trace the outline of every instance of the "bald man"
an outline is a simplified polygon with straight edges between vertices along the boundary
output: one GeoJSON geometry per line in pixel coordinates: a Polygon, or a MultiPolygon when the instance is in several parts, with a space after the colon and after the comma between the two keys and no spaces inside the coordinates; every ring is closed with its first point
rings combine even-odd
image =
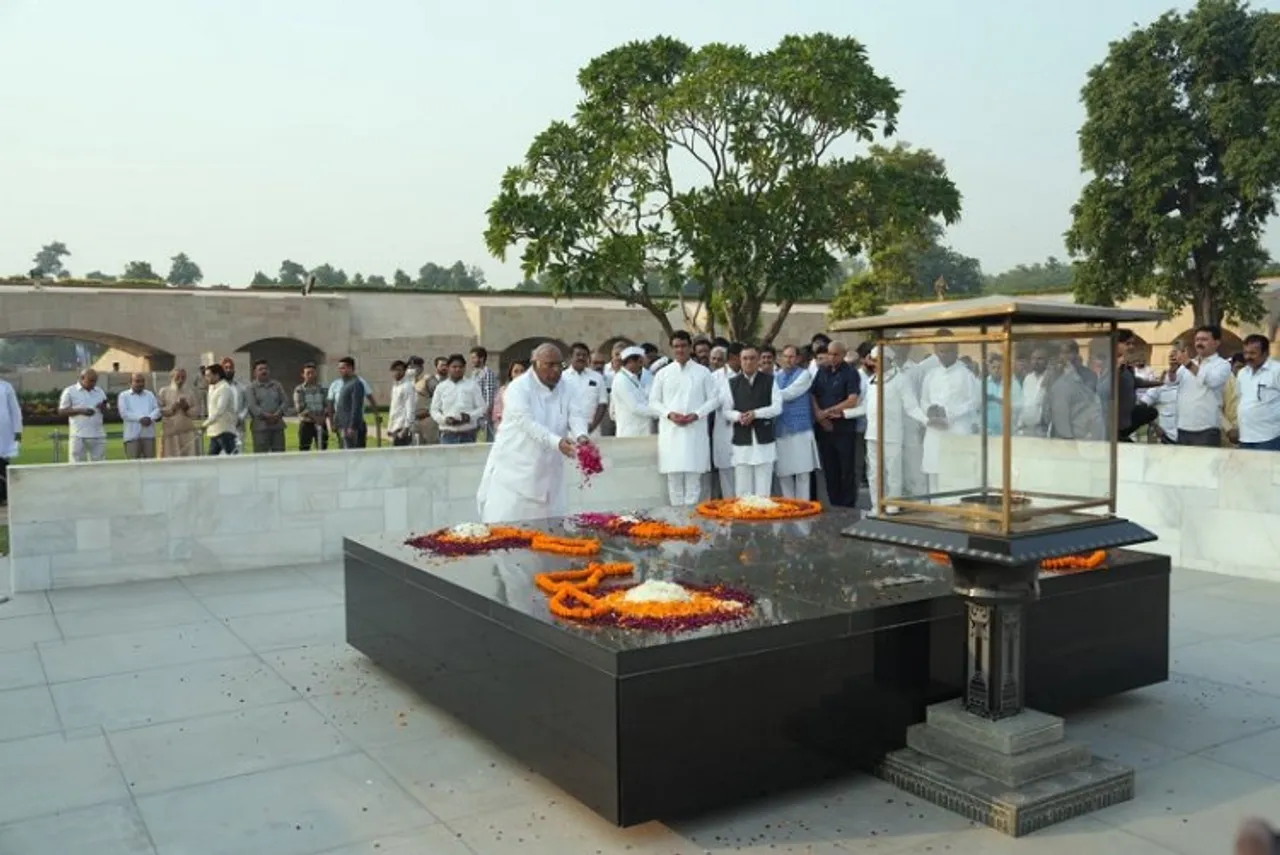
{"type": "Polygon", "coordinates": [[[533,350],[530,369],[505,387],[502,423],[490,451],[477,496],[478,509],[483,523],[513,522],[561,516],[566,513],[565,458],[573,457],[577,445],[588,442],[589,424],[596,402],[576,393],[562,382],[563,356],[556,346],[546,343],[533,350]]]}
{"type": "Polygon", "coordinates": [[[80,375],[78,382],[64,389],[59,399],[58,416],[68,418],[70,431],[70,455],[73,462],[78,463],[103,461],[106,455],[106,436],[104,422],[107,399],[105,392],[98,387],[98,373],[92,369],[85,369],[80,375]]]}
{"type": "Polygon", "coordinates": [[[132,373],[130,388],[117,396],[117,410],[121,416],[126,460],[154,459],[155,455],[157,425],[161,418],[161,408],[155,395],[146,388],[146,376],[141,373],[132,373]]]}

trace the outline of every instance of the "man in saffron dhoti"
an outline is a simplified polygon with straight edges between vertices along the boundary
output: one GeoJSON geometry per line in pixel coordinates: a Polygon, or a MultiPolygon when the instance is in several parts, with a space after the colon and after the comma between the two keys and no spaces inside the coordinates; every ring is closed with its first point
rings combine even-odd
{"type": "Polygon", "coordinates": [[[706,419],[718,411],[720,403],[720,389],[709,370],[691,359],[692,342],[688,332],[676,331],[670,340],[674,361],[655,374],[649,397],[649,406],[660,415],[658,441],[659,472],[667,476],[670,503],[674,506],[692,506],[698,504],[701,490],[701,477],[711,469],[710,439],[706,419]]]}
{"type": "Polygon", "coordinates": [[[502,420],[487,460],[477,497],[481,521],[485,523],[511,522],[561,516],[566,513],[564,459],[574,456],[576,445],[588,442],[588,427],[592,412],[583,405],[585,398],[560,382],[564,358],[556,346],[546,343],[533,351],[531,368],[506,387],[502,420]]]}

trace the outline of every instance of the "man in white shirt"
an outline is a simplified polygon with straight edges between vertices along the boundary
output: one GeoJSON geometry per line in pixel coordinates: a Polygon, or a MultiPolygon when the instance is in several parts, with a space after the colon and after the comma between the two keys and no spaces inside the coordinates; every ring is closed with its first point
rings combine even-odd
{"type": "Polygon", "coordinates": [[[747,495],[765,497],[771,495],[774,465],[777,458],[775,423],[783,408],[781,391],[774,382],[771,374],[759,371],[759,350],[748,344],[740,352],[741,372],[730,379],[721,387],[721,407],[725,420],[731,427],[732,462],[734,469],[734,484],[737,496],[747,495]]]}
{"type": "MultiPolygon", "coordinates": [[[[721,498],[731,498],[739,494],[736,489],[735,480],[736,470],[733,463],[732,441],[733,425],[722,408],[709,417],[712,463],[713,470],[717,479],[721,498]]],[[[723,349],[725,353],[725,363],[711,373],[717,387],[717,394],[722,402],[728,393],[729,381],[738,375],[741,369],[741,355],[744,347],[739,343],[733,343],[723,349]]],[[[704,487],[709,497],[712,485],[707,477],[704,487]]]]}
{"type": "MultiPolygon", "coordinates": [[[[581,405],[581,399],[561,383],[563,357],[558,348],[546,342],[533,351],[531,368],[505,388],[501,426],[488,457],[477,496],[478,509],[483,523],[511,522],[560,516],[566,513],[564,459],[573,456],[577,446],[587,442],[587,413],[581,405]]],[[[449,382],[445,381],[438,387],[433,403],[449,382]]]]}
{"type": "Polygon", "coordinates": [[[570,393],[581,397],[582,401],[580,405],[590,411],[589,434],[598,435],[600,425],[607,411],[608,403],[608,393],[603,374],[589,367],[591,355],[590,349],[584,344],[580,342],[571,345],[571,356],[569,368],[564,370],[559,382],[565,386],[570,393]]]}
{"type": "Polygon", "coordinates": [[[476,380],[466,377],[466,359],[460,354],[452,354],[448,360],[448,377],[438,385],[432,398],[431,417],[439,425],[441,445],[476,443],[478,429],[482,427],[488,406],[476,380]]]}
{"type": "Polygon", "coordinates": [[[125,459],[151,459],[155,457],[156,426],[162,415],[159,403],[155,395],[146,388],[145,374],[135,372],[131,377],[131,386],[129,390],[119,393],[116,400],[117,409],[122,419],[125,459]]]}
{"type": "Polygon", "coordinates": [[[892,352],[878,346],[872,349],[867,360],[870,375],[863,400],[866,404],[866,432],[868,480],[872,514],[879,511],[880,468],[884,468],[884,493],[887,498],[904,497],[905,475],[903,449],[908,430],[918,433],[928,421],[916,397],[913,378],[896,365],[892,352]],[[880,413],[881,396],[884,404],[884,437],[880,438],[880,413]],[[884,359],[882,388],[879,373],[879,362],[884,359]]]}
{"type": "Polygon", "coordinates": [[[644,352],[640,347],[625,347],[620,354],[621,365],[614,373],[610,405],[614,413],[615,435],[619,437],[631,437],[648,436],[653,433],[654,420],[662,415],[649,406],[648,391],[641,382],[641,375],[644,362],[644,352]]]}
{"type": "Polygon", "coordinates": [[[16,392],[8,382],[0,379],[0,507],[7,505],[7,466],[19,456],[23,429],[23,423],[20,403],[16,392]]]}
{"type": "Polygon", "coordinates": [[[407,446],[412,444],[417,406],[416,401],[415,378],[408,375],[408,364],[401,360],[395,360],[390,367],[393,382],[389,405],[388,432],[395,447],[407,446]]]}
{"type": "Polygon", "coordinates": [[[658,448],[659,472],[667,476],[670,503],[674,506],[692,506],[698,503],[701,490],[701,476],[711,468],[710,439],[705,419],[717,411],[719,404],[719,391],[708,369],[691,360],[692,344],[690,335],[684,331],[676,331],[670,341],[675,360],[655,374],[649,398],[650,406],[660,414],[658,448]]]}
{"type": "Polygon", "coordinates": [[[59,398],[58,416],[68,418],[70,430],[71,460],[76,463],[104,461],[106,454],[106,437],[103,418],[107,404],[107,395],[97,386],[98,374],[94,369],[85,369],[81,374],[78,383],[66,388],[59,398]]]}
{"type": "MultiPolygon", "coordinates": [[[[923,497],[928,491],[928,478],[923,469],[923,441],[925,433],[924,426],[909,422],[904,427],[903,458],[903,491],[907,497],[923,497]]],[[[911,345],[892,345],[895,366],[910,380],[915,398],[918,403],[923,392],[924,378],[939,364],[936,355],[930,354],[918,362],[911,357],[911,345]]]]}
{"type": "Polygon", "coordinates": [[[1177,444],[1177,402],[1178,384],[1177,371],[1179,367],[1176,354],[1184,348],[1182,342],[1174,341],[1170,353],[1170,367],[1156,379],[1160,384],[1139,390],[1139,399],[1156,410],[1157,416],[1155,430],[1162,444],[1177,444]]]}
{"type": "MultiPolygon", "coordinates": [[[[958,360],[958,345],[946,341],[934,347],[938,364],[924,376],[919,405],[928,419],[923,444],[922,470],[929,480],[929,493],[938,492],[938,476],[941,470],[941,443],[943,434],[973,434],[979,417],[981,390],[978,379],[966,364],[958,360]]],[[[951,336],[950,330],[939,330],[938,336],[951,336]]]]}
{"type": "Polygon", "coordinates": [[[1225,386],[1232,376],[1230,363],[1218,355],[1221,338],[1220,328],[1211,324],[1197,328],[1194,338],[1195,357],[1185,351],[1178,354],[1178,414],[1177,423],[1178,445],[1221,448],[1222,442],[1222,413],[1225,386]]]}
{"type": "Polygon", "coordinates": [[[236,431],[236,440],[237,452],[243,448],[246,423],[249,415],[247,385],[244,381],[238,378],[236,374],[235,362],[231,357],[225,357],[220,363],[225,376],[224,382],[227,384],[227,388],[233,393],[237,420],[236,431]]]}
{"type": "Polygon", "coordinates": [[[1248,449],[1280,451],[1280,361],[1270,358],[1270,341],[1264,335],[1254,334],[1244,340],[1244,352],[1245,365],[1236,376],[1239,393],[1238,412],[1238,434],[1240,448],[1248,449]]]}
{"type": "Polygon", "coordinates": [[[1029,370],[1022,380],[1022,392],[1020,406],[1016,413],[1015,434],[1042,437],[1046,432],[1043,415],[1044,407],[1045,384],[1048,366],[1048,350],[1042,346],[1037,346],[1032,353],[1029,362],[1029,370]]]}

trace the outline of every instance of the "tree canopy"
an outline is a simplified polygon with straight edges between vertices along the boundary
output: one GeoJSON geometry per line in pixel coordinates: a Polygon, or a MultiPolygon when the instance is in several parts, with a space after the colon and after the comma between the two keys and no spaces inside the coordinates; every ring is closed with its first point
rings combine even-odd
{"type": "Polygon", "coordinates": [[[1075,272],[1072,264],[1063,262],[1051,255],[1044,263],[1020,264],[1002,273],[986,277],[984,289],[987,294],[1016,294],[1056,292],[1068,292],[1073,289],[1075,272]]]}
{"type": "Polygon", "coordinates": [[[124,280],[147,281],[163,281],[162,277],[156,273],[149,262],[143,261],[130,261],[126,265],[124,270],[120,278],[124,280]]]}
{"type": "Polygon", "coordinates": [[[1240,0],[1202,0],[1187,14],[1171,12],[1111,45],[1106,59],[1090,71],[1082,96],[1087,116],[1079,135],[1082,164],[1092,176],[1073,209],[1073,224],[1066,237],[1069,251],[1080,258],[1073,286],[1079,300],[1108,305],[1134,295],[1155,296],[1161,309],[1173,312],[1192,305],[1196,324],[1219,324],[1226,318],[1254,321],[1263,313],[1255,278],[1269,259],[1260,242],[1265,223],[1275,212],[1275,195],[1280,186],[1280,140],[1274,130],[1280,115],[1280,14],[1253,10],[1240,0]]]}
{"type": "Polygon", "coordinates": [[[62,259],[71,255],[65,243],[58,240],[44,246],[33,256],[34,268],[29,272],[35,278],[49,277],[56,277],[68,273],[62,259]]]}
{"type": "Polygon", "coordinates": [[[191,287],[200,283],[203,279],[203,273],[198,265],[186,254],[181,252],[171,258],[171,266],[166,280],[170,285],[191,287]]]}
{"type": "Polygon", "coordinates": [[[605,294],[645,308],[670,332],[667,314],[694,282],[697,307],[685,317],[722,319],[730,336],[744,339],[760,328],[765,304],[777,301],[781,309],[762,339],[772,340],[794,301],[820,292],[831,280],[843,256],[857,255],[871,236],[894,228],[904,234],[939,217],[950,223],[959,216],[960,196],[936,157],[908,157],[900,147],[856,155],[852,147],[894,134],[901,93],[873,69],[861,44],[854,39],[818,34],[786,37],[772,50],[758,54],[738,46],[712,43],[696,50],[667,36],[626,44],[591,60],[577,76],[584,95],[572,120],[554,122],[534,139],[523,162],[507,171],[488,213],[486,244],[498,259],[518,245],[525,279],[546,282],[554,294],[605,294]]]}

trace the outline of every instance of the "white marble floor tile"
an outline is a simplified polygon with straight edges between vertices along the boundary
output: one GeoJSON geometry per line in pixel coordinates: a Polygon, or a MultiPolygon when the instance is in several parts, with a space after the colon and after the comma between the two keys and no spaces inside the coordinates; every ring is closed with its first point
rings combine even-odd
{"type": "Polygon", "coordinates": [[[313,586],[315,582],[298,569],[285,567],[205,574],[198,574],[185,577],[181,580],[184,586],[197,597],[205,597],[241,593],[286,589],[297,589],[313,586]]]}
{"type": "Polygon", "coordinates": [[[1271,695],[1280,695],[1280,638],[1250,640],[1226,639],[1211,640],[1178,648],[1172,652],[1170,666],[1171,671],[1271,695]]]}
{"type": "Polygon", "coordinates": [[[519,806],[545,806],[568,797],[529,770],[519,766],[486,743],[474,738],[460,736],[452,739],[433,738],[371,750],[369,755],[436,816],[446,822],[471,817],[481,817],[494,811],[519,806]]]}
{"type": "Polygon", "coordinates": [[[1208,634],[1217,638],[1233,638],[1250,639],[1268,637],[1276,632],[1276,609],[1274,605],[1256,602],[1242,602],[1221,597],[1205,596],[1199,590],[1174,593],[1171,598],[1171,625],[1177,629],[1189,629],[1208,634]]]}
{"type": "Polygon", "coordinates": [[[248,655],[252,652],[222,624],[206,615],[204,622],[168,627],[120,632],[116,634],[41,643],[37,647],[49,681],[56,683],[208,660],[225,659],[248,655]]]}
{"type": "Polygon", "coordinates": [[[60,731],[60,723],[47,686],[39,685],[0,692],[0,741],[19,739],[60,731]]]}
{"type": "Polygon", "coordinates": [[[1094,755],[1123,764],[1141,772],[1186,756],[1185,752],[1131,733],[1112,725],[1105,714],[1080,720],[1075,717],[1068,717],[1066,726],[1068,738],[1087,743],[1094,755]]]}
{"type": "Polygon", "coordinates": [[[128,604],[116,602],[93,610],[79,609],[67,612],[55,611],[56,620],[66,638],[90,638],[153,628],[179,626],[213,619],[212,614],[197,600],[188,596],[186,599],[174,599],[152,604],[128,604]]]}
{"type": "Polygon", "coordinates": [[[293,648],[302,646],[342,642],[345,637],[345,608],[341,603],[312,609],[273,614],[249,615],[224,619],[226,625],[253,650],[260,652],[293,648]]]}
{"type": "Polygon", "coordinates": [[[312,609],[341,604],[343,599],[334,591],[308,582],[305,587],[291,588],[278,588],[260,591],[246,591],[206,596],[201,598],[204,605],[216,616],[223,619],[251,615],[270,614],[312,609]]]}
{"type": "Polygon", "coordinates": [[[363,842],[326,850],[316,855],[477,855],[460,841],[458,833],[444,825],[437,823],[421,831],[380,836],[363,842]]]}
{"type": "Polygon", "coordinates": [[[50,688],[65,728],[75,728],[98,726],[111,730],[178,720],[293,700],[297,695],[281,678],[254,656],[185,664],[57,684],[50,688]]]}
{"type": "Polygon", "coordinates": [[[322,715],[351,741],[366,749],[376,748],[434,738],[453,738],[465,730],[450,716],[421,700],[412,690],[394,683],[369,684],[358,691],[321,695],[309,694],[307,699],[322,715]]]}
{"type": "Polygon", "coordinates": [[[690,850],[690,842],[674,831],[656,821],[620,830],[566,796],[554,802],[534,807],[528,805],[514,806],[463,819],[450,821],[447,825],[459,835],[458,839],[477,855],[565,855],[569,853],[633,853],[637,855],[669,855],[690,850]]]}
{"type": "Polygon", "coordinates": [[[158,605],[176,600],[189,599],[190,595],[179,579],[174,578],[104,585],[54,589],[47,594],[55,613],[89,609],[107,609],[125,606],[137,606],[158,605]]]}
{"type": "Polygon", "coordinates": [[[1133,801],[1108,808],[1093,815],[1095,819],[1157,843],[1175,852],[1187,855],[1229,851],[1235,829],[1242,818],[1253,815],[1274,817],[1280,802],[1280,782],[1197,756],[1189,756],[1150,770],[1137,778],[1137,797],[1133,801]]]}
{"type": "Polygon", "coordinates": [[[36,647],[32,646],[26,649],[0,654],[0,691],[28,686],[45,684],[46,680],[43,668],[36,647]]]}
{"type": "Polygon", "coordinates": [[[1233,581],[1235,577],[1210,572],[1175,566],[1171,569],[1170,586],[1172,591],[1184,591],[1212,587],[1233,581]]]}
{"type": "Polygon", "coordinates": [[[352,752],[356,749],[303,700],[113,732],[108,737],[129,785],[135,795],[144,795],[352,752]]]}
{"type": "Polygon", "coordinates": [[[51,613],[51,607],[45,593],[41,591],[11,594],[9,600],[0,604],[0,620],[11,618],[51,613]]]}
{"type": "Polygon", "coordinates": [[[341,562],[326,563],[298,568],[314,582],[323,586],[341,591],[344,589],[344,583],[345,579],[343,566],[341,562]]]}
{"type": "Polygon", "coordinates": [[[341,640],[329,643],[263,653],[261,658],[304,696],[333,694],[338,692],[353,693],[371,686],[395,685],[395,681],[364,655],[341,640]]]}
{"type": "MultiPolygon", "coordinates": [[[[1203,757],[1238,768],[1275,779],[1280,781],[1280,726],[1259,734],[1217,746],[1202,753],[1203,757]]],[[[1280,804],[1270,818],[1280,823],[1280,804]]]]}
{"type": "Polygon", "coordinates": [[[344,756],[247,775],[139,798],[138,805],[159,852],[187,855],[306,855],[387,835],[422,829],[432,823],[433,816],[406,795],[376,764],[362,754],[344,756]]]}
{"type": "Polygon", "coordinates": [[[1106,704],[1106,719],[1112,726],[1122,731],[1185,753],[1192,753],[1280,726],[1280,705],[1274,697],[1227,685],[1172,673],[1169,682],[1131,692],[1106,704]]]}
{"type": "Polygon", "coordinates": [[[937,840],[894,851],[894,855],[1009,855],[1142,855],[1172,855],[1173,851],[1158,844],[1105,824],[1090,817],[1084,817],[1050,827],[1020,838],[1013,838],[988,828],[974,828],[937,840]]]}
{"type": "Polygon", "coordinates": [[[6,855],[132,855],[156,855],[148,833],[132,802],[124,801],[100,805],[16,822],[0,827],[0,851],[6,855]]]}
{"type": "Polygon", "coordinates": [[[105,802],[127,800],[129,796],[124,780],[112,757],[104,736],[100,732],[68,738],[62,734],[45,735],[17,741],[0,743],[0,765],[6,784],[0,803],[0,824],[68,811],[105,802]]]}
{"type": "MultiPolygon", "coordinates": [[[[1220,583],[1197,589],[1197,593],[1209,597],[1220,598],[1243,603],[1265,603],[1280,606],[1280,583],[1261,580],[1228,577],[1220,583]]],[[[1280,566],[1280,557],[1276,562],[1280,566]]]]}
{"type": "MultiPolygon", "coordinates": [[[[684,846],[669,850],[673,852],[720,853],[747,853],[751,855],[771,855],[775,853],[792,853],[808,855],[841,855],[858,850],[844,847],[830,837],[837,832],[833,828],[813,828],[803,821],[788,818],[780,814],[776,804],[765,802],[738,809],[719,812],[695,819],[673,823],[669,828],[684,842],[684,846]]],[[[881,851],[887,853],[893,851],[892,841],[884,841],[881,851]]],[[[620,852],[623,847],[604,847],[603,852],[620,852]]]]}
{"type": "Polygon", "coordinates": [[[0,620],[0,652],[20,651],[32,648],[39,642],[60,639],[62,636],[52,614],[37,614],[0,620]]]}

